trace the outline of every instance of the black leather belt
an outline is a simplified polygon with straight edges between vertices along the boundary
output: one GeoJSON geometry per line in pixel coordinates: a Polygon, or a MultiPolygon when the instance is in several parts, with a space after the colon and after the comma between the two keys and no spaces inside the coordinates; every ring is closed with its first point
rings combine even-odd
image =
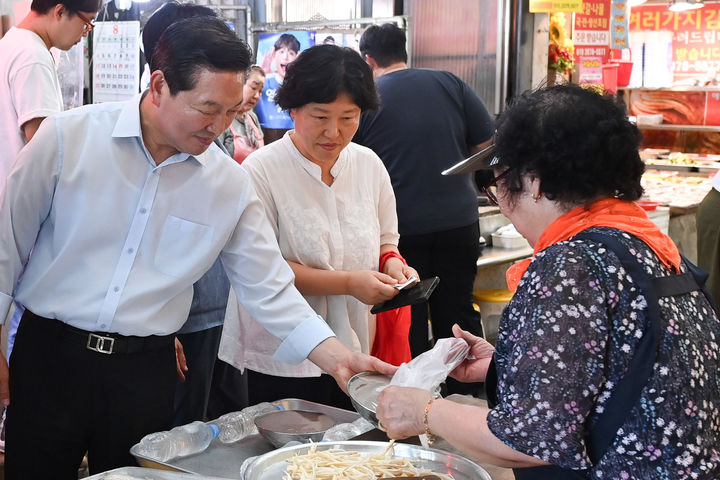
{"type": "Polygon", "coordinates": [[[75,343],[92,351],[104,354],[130,354],[139,352],[156,350],[173,345],[175,334],[163,336],[152,335],[148,336],[127,336],[109,332],[91,332],[74,327],[58,320],[41,317],[26,309],[21,322],[29,321],[42,322],[42,327],[47,329],[48,333],[53,332],[60,338],[75,343]]]}

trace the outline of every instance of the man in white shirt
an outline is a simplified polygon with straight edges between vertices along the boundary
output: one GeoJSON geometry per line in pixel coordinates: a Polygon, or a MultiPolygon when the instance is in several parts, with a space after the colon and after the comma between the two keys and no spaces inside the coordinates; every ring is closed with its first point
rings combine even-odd
{"type": "Polygon", "coordinates": [[[4,189],[5,180],[19,151],[33,136],[44,118],[63,110],[62,97],[53,57],[49,50],[52,46],[66,51],[77,43],[92,30],[94,19],[101,4],[98,0],[33,0],[30,13],[15,27],[11,28],[0,40],[0,120],[0,192],[4,189]]]}
{"type": "MultiPolygon", "coordinates": [[[[92,30],[94,19],[101,4],[99,0],[32,0],[30,13],[16,26],[10,29],[0,40],[0,194],[4,190],[6,179],[19,151],[33,136],[44,118],[63,110],[62,96],[53,57],[49,50],[52,46],[66,51],[77,43],[92,30]]],[[[8,357],[12,349],[15,335],[23,310],[21,305],[17,304],[8,331],[8,357]]]]}
{"type": "Polygon", "coordinates": [[[219,19],[203,17],[177,21],[164,32],[152,57],[150,89],[132,101],[86,106],[53,116],[44,122],[36,136],[19,155],[0,205],[0,317],[9,307],[13,294],[27,309],[18,331],[9,378],[4,360],[0,362],[0,401],[10,402],[7,429],[6,478],[73,478],[86,449],[91,474],[134,462],[127,450],[147,433],[167,429],[172,419],[175,365],[173,335],[187,318],[194,283],[220,258],[240,301],[267,330],[282,340],[274,358],[293,364],[308,358],[344,385],[351,374],[368,369],[391,373],[393,368],[373,358],[347,350],[295,289],[292,271],[280,254],[273,233],[246,172],[212,143],[228,126],[241,104],[244,75],[250,60],[250,49],[219,19]],[[26,260],[22,282],[14,285],[26,260]]]}

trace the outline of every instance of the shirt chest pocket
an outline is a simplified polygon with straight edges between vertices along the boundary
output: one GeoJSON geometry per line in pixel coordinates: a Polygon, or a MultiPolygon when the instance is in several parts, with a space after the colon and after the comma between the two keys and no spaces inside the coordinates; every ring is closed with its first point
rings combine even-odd
{"type": "Polygon", "coordinates": [[[204,268],[215,260],[215,258],[210,259],[213,234],[213,227],[192,222],[170,215],[163,226],[154,259],[154,265],[160,271],[170,276],[181,277],[192,274],[199,268],[204,268]]]}

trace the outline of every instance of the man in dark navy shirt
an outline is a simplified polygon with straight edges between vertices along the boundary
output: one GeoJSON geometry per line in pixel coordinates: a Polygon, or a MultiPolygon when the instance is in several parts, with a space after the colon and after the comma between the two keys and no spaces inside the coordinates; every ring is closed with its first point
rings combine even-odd
{"type": "MultiPolygon", "coordinates": [[[[455,323],[479,336],[482,331],[479,314],[472,307],[472,294],[477,262],[480,251],[477,200],[477,194],[470,175],[441,176],[441,172],[481,149],[482,145],[491,138],[493,131],[492,120],[483,103],[467,84],[451,73],[437,70],[408,68],[405,32],[393,24],[369,26],[360,39],[360,50],[373,70],[382,102],[380,109],[363,115],[354,141],[371,148],[379,155],[389,172],[397,200],[400,239],[399,250],[423,278],[437,275],[442,279],[430,300],[430,313],[434,339],[452,337],[451,326],[455,323]]],[[[414,357],[428,349],[428,308],[423,304],[413,307],[410,343],[414,357]]]]}

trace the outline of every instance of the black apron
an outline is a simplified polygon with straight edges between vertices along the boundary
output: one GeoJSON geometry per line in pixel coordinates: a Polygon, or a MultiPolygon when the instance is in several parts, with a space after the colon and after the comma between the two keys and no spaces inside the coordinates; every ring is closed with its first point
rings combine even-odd
{"type": "MultiPolygon", "coordinates": [[[[615,238],[599,232],[582,232],[573,238],[593,241],[602,244],[617,255],[624,268],[630,275],[646,298],[649,328],[644,332],[626,373],[618,383],[596,423],[588,433],[585,439],[589,457],[593,465],[597,464],[614,441],[617,432],[638,400],[652,373],[657,356],[661,334],[660,312],[658,298],[662,297],[680,295],[699,290],[703,292],[713,308],[717,312],[711,296],[704,285],[708,275],[683,257],[688,272],[664,277],[649,277],[633,255],[615,238]]],[[[589,470],[573,470],[549,465],[545,466],[513,469],[516,480],[576,480],[589,478],[589,470]]],[[[485,383],[489,408],[497,406],[497,374],[494,356],[487,371],[485,383]]]]}

